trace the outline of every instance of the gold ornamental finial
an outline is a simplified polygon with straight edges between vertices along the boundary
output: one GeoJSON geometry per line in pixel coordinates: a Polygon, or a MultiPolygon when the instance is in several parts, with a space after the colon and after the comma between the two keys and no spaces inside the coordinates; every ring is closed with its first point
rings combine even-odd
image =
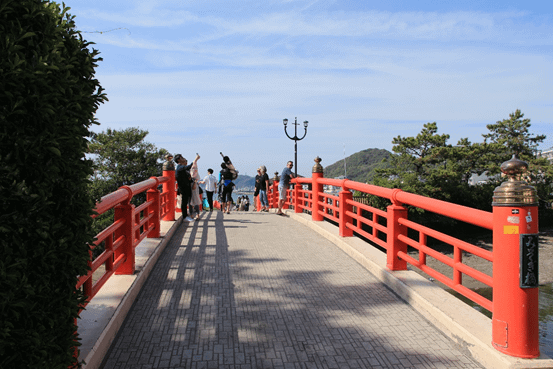
{"type": "Polygon", "coordinates": [[[317,156],[314,160],[316,164],[314,165],[312,169],[312,173],[323,173],[323,168],[320,164],[320,163],[322,160],[321,158],[317,156]]]}
{"type": "Polygon", "coordinates": [[[522,174],[529,168],[527,163],[517,158],[515,153],[510,160],[503,163],[500,168],[503,173],[508,176],[508,180],[503,183],[494,190],[492,206],[524,206],[537,205],[538,201],[538,198],[536,189],[525,182],[521,180],[522,174]]]}

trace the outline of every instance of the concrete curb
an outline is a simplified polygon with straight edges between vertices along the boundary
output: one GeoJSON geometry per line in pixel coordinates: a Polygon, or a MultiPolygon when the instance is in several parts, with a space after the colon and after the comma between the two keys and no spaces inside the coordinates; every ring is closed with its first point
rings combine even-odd
{"type": "Polygon", "coordinates": [[[81,318],[78,323],[80,337],[86,336],[87,342],[82,342],[79,359],[84,360],[83,369],[98,369],[102,362],[142,287],[158,259],[178,227],[183,222],[180,216],[175,222],[162,221],[161,230],[162,238],[144,239],[136,248],[137,258],[136,263],[137,273],[131,276],[123,275],[114,275],[106,283],[81,314],[81,318]]]}
{"type": "Polygon", "coordinates": [[[304,224],[317,232],[335,244],[379,279],[404,300],[412,306],[429,321],[457,344],[459,348],[487,368],[500,369],[553,368],[553,360],[543,353],[538,359],[524,359],[516,358],[503,354],[492,347],[492,334],[491,319],[480,313],[414,271],[397,271],[393,272],[386,269],[386,255],[357,237],[344,238],[339,236],[338,227],[326,222],[314,222],[310,215],[298,213],[288,210],[287,214],[293,219],[304,224]]]}

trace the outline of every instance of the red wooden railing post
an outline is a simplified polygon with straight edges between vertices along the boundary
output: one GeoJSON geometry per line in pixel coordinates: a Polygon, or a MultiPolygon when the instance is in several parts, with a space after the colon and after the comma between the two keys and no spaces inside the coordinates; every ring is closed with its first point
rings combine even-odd
{"type": "Polygon", "coordinates": [[[387,206],[387,212],[388,214],[387,219],[389,232],[387,236],[387,267],[391,270],[407,270],[407,263],[405,260],[398,258],[398,252],[402,252],[407,253],[407,245],[398,239],[399,235],[403,235],[407,236],[407,227],[403,225],[399,224],[399,218],[407,218],[407,210],[396,198],[397,193],[402,190],[397,189],[392,192],[392,205],[387,206]]]}
{"type": "Polygon", "coordinates": [[[323,208],[319,205],[319,193],[323,193],[323,184],[318,182],[318,179],[324,177],[323,167],[320,164],[321,160],[318,156],[315,160],[316,164],[313,166],[312,171],[312,221],[324,221],[324,216],[318,212],[323,208]]]}
{"type": "Polygon", "coordinates": [[[125,254],[126,257],[124,261],[117,270],[115,274],[133,274],[135,270],[135,254],[133,245],[134,231],[133,233],[134,215],[134,206],[130,202],[133,196],[132,191],[128,186],[119,187],[128,191],[128,199],[123,203],[115,207],[114,223],[120,220],[124,220],[124,224],[116,231],[114,235],[116,240],[123,235],[124,241],[115,251],[115,260],[122,254],[125,254]]]}
{"type": "Polygon", "coordinates": [[[278,188],[279,180],[275,173],[275,178],[273,179],[272,192],[272,207],[274,208],[278,208],[279,196],[278,188]]]}
{"type": "Polygon", "coordinates": [[[348,200],[353,200],[353,193],[347,189],[345,183],[348,181],[345,179],[342,183],[342,190],[339,194],[339,230],[340,236],[345,237],[353,237],[353,230],[345,225],[352,222],[352,216],[346,213],[353,211],[353,204],[348,204],[348,200]]]}
{"type": "Polygon", "coordinates": [[[175,173],[174,168],[170,169],[169,167],[165,167],[163,171],[163,176],[169,178],[169,180],[163,183],[163,193],[167,193],[167,212],[161,220],[168,221],[175,221],[175,210],[176,188],[175,173]]]}
{"type": "Polygon", "coordinates": [[[160,222],[161,205],[160,202],[160,193],[158,189],[159,181],[157,177],[151,177],[151,179],[155,179],[156,183],[153,188],[147,191],[147,202],[152,201],[152,204],[147,208],[148,216],[152,214],[152,217],[148,223],[149,232],[147,238],[159,238],[161,233],[160,230],[161,225],[160,222]]]}
{"type": "Polygon", "coordinates": [[[514,157],[501,165],[501,171],[510,178],[494,190],[493,209],[493,297],[492,344],[496,349],[511,356],[523,358],[535,358],[539,356],[539,313],[538,290],[538,198],[535,189],[519,179],[528,164],[514,157]]]}
{"type": "Polygon", "coordinates": [[[299,189],[300,189],[302,185],[300,183],[296,182],[294,186],[293,197],[294,195],[294,203],[293,201],[294,211],[296,213],[301,213],[302,211],[301,207],[300,209],[301,198],[300,200],[299,189]]]}

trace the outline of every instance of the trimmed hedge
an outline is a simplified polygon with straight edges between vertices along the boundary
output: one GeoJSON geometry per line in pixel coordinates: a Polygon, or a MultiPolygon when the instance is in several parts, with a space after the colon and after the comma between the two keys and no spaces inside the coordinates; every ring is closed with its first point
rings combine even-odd
{"type": "Polygon", "coordinates": [[[85,158],[90,126],[95,123],[94,113],[106,97],[94,75],[98,54],[75,28],[74,18],[56,3],[42,0],[0,0],[0,128],[0,301],[0,368],[67,368],[75,363],[76,329],[75,320],[84,297],[75,287],[78,275],[86,273],[89,254],[88,244],[92,242],[91,219],[94,204],[87,191],[93,163],[85,158]]]}

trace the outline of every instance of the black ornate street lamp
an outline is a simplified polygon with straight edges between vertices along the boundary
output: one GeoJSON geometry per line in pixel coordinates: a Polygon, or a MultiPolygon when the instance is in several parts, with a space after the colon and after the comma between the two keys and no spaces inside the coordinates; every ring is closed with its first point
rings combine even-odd
{"type": "Polygon", "coordinates": [[[295,141],[295,160],[294,164],[295,168],[295,175],[297,178],[297,141],[299,141],[305,138],[307,132],[308,122],[309,121],[304,121],[303,123],[305,131],[304,130],[304,135],[300,138],[298,138],[297,133],[297,126],[299,125],[297,121],[297,116],[294,123],[295,133],[294,137],[292,137],[287,133],[287,129],[288,119],[283,119],[283,121],[285,132],[288,138],[295,141]]]}

